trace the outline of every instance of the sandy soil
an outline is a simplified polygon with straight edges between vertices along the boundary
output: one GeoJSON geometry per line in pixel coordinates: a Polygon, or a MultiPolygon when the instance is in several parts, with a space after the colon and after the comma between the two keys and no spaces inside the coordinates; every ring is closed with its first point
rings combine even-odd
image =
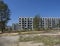
{"type": "Polygon", "coordinates": [[[18,44],[18,40],[19,36],[1,36],[0,39],[0,46],[17,46],[18,44]]]}
{"type": "Polygon", "coordinates": [[[19,46],[44,46],[44,44],[43,43],[39,43],[27,42],[21,42],[20,41],[19,46]]]}
{"type": "MultiPolygon", "coordinates": [[[[39,43],[27,42],[21,42],[18,44],[19,35],[16,33],[7,34],[9,33],[5,34],[4,33],[1,37],[0,35],[0,46],[17,46],[17,44],[20,46],[44,46],[44,44],[43,43],[39,43]],[[13,35],[13,36],[12,37],[12,35],[13,35]]],[[[50,33],[38,34],[31,34],[31,36],[34,36],[39,35],[37,36],[44,35],[60,35],[60,32],[56,34],[50,33]]],[[[30,36],[28,35],[22,35],[25,37],[30,36]]]]}

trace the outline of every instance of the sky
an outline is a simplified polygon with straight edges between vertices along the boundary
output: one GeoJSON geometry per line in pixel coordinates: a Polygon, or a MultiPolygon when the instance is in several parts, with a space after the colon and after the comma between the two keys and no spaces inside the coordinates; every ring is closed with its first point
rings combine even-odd
{"type": "Polygon", "coordinates": [[[42,17],[60,17],[60,0],[4,0],[4,1],[8,6],[10,10],[11,14],[10,18],[12,19],[8,22],[8,25],[12,25],[12,23],[18,23],[18,18],[21,17],[33,17],[38,14],[42,17]]]}

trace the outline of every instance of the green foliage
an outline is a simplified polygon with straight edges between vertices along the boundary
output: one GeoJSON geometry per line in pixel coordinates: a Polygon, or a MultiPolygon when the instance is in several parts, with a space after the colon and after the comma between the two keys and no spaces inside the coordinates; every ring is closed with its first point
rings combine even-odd
{"type": "Polygon", "coordinates": [[[59,23],[55,26],[58,27],[60,28],[60,20],[59,18],[59,23]]]}
{"type": "Polygon", "coordinates": [[[35,30],[40,30],[40,26],[39,28],[41,18],[40,17],[39,15],[36,15],[33,20],[33,26],[35,30]]]}
{"type": "Polygon", "coordinates": [[[2,1],[0,1],[0,19],[1,17],[0,22],[0,28],[3,33],[3,28],[4,30],[7,23],[9,19],[10,21],[10,11],[7,5],[8,4],[6,4],[2,1]]]}

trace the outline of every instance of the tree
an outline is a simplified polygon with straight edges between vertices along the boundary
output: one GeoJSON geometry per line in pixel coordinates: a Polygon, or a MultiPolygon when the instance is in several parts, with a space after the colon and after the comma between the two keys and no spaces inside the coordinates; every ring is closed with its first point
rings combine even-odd
{"type": "Polygon", "coordinates": [[[59,20],[59,25],[58,25],[60,29],[60,18],[59,20]]]}
{"type": "Polygon", "coordinates": [[[40,30],[40,26],[41,22],[40,24],[41,19],[39,15],[36,15],[33,19],[33,28],[36,30],[40,30]]]}
{"type": "Polygon", "coordinates": [[[10,11],[7,5],[8,4],[6,4],[1,0],[0,1],[0,29],[3,33],[5,28],[5,27],[8,21],[9,19],[10,21],[10,11]]]}
{"type": "Polygon", "coordinates": [[[56,26],[59,31],[60,25],[60,19],[59,19],[57,24],[56,25],[56,26]]]}

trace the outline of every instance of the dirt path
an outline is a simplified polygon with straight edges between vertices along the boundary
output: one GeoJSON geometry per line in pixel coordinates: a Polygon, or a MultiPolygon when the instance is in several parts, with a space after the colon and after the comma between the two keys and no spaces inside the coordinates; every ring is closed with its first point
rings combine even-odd
{"type": "MultiPolygon", "coordinates": [[[[17,44],[18,44],[19,35],[16,35],[16,36],[0,36],[0,46],[18,46],[17,44]]],[[[40,36],[40,35],[60,35],[60,33],[54,34],[53,33],[43,33],[43,34],[30,34],[30,35],[26,34],[26,35],[20,35],[20,36],[27,37],[29,36],[31,37],[31,36],[40,36]]],[[[39,44],[37,44],[36,43],[32,45],[31,42],[28,42],[28,44],[25,41],[24,43],[20,42],[20,46],[25,46],[24,44],[26,44],[26,46],[28,45],[29,46],[30,45],[30,46],[35,46],[36,45],[37,46],[37,45],[40,45],[40,43],[39,44]],[[29,44],[29,45],[28,44],[29,44]],[[30,44],[31,44],[31,45],[30,44]]]]}
{"type": "Polygon", "coordinates": [[[1,36],[0,39],[0,46],[17,46],[18,42],[18,40],[19,36],[1,36]]]}

